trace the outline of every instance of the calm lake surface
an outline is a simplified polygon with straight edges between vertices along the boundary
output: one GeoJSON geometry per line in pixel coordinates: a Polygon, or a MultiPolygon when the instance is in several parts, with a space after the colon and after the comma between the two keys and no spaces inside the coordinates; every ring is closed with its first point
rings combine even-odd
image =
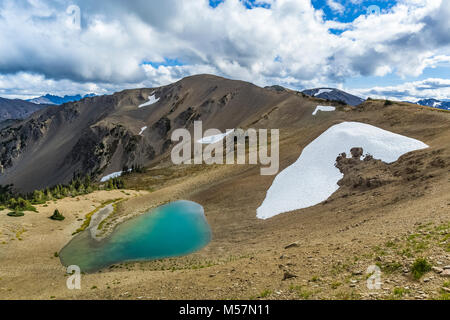
{"type": "Polygon", "coordinates": [[[118,226],[109,237],[101,241],[93,240],[88,229],[78,235],[62,249],[59,255],[63,266],[76,265],[84,272],[94,272],[117,263],[129,261],[144,261],[184,255],[197,251],[207,245],[211,240],[211,231],[205,217],[203,207],[196,203],[188,201],[177,201],[151,210],[144,214],[124,222],[118,226]]]}

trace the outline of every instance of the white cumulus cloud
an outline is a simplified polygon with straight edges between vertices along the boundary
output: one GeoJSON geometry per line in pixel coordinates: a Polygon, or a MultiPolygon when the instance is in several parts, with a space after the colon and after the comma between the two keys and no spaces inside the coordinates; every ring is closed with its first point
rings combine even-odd
{"type": "MultiPolygon", "coordinates": [[[[251,10],[238,0],[227,0],[212,9],[207,0],[167,1],[146,0],[124,1],[118,0],[98,1],[74,0],[70,4],[80,7],[79,20],[75,10],[68,11],[68,2],[57,0],[32,0],[24,1],[2,0],[0,4],[0,74],[2,85],[0,95],[36,95],[49,91],[53,93],[82,93],[94,89],[98,93],[129,87],[162,85],[195,73],[213,73],[222,76],[250,81],[260,85],[279,84],[295,88],[300,88],[320,83],[343,84],[349,77],[397,74],[401,76],[418,76],[425,68],[438,65],[450,59],[450,1],[438,0],[399,0],[395,6],[379,15],[367,15],[362,11],[360,16],[352,22],[344,23],[326,19],[322,10],[314,8],[310,0],[273,0],[253,2],[251,10]],[[172,65],[163,65],[166,60],[179,61],[172,65]],[[337,34],[330,29],[341,30],[337,34]],[[158,66],[153,63],[164,63],[158,66]]],[[[344,1],[328,0],[327,4],[336,12],[345,12],[344,1]]]]}

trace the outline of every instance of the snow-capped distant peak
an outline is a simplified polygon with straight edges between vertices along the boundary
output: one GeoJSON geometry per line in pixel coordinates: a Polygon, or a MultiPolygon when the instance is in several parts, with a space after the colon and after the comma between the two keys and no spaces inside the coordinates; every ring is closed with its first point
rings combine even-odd
{"type": "Polygon", "coordinates": [[[312,97],[319,98],[331,101],[338,101],[344,103],[348,105],[355,106],[361,104],[365,100],[361,98],[340,90],[332,88],[318,88],[314,89],[310,89],[302,91],[305,94],[312,97]]]}
{"type": "Polygon", "coordinates": [[[42,104],[55,105],[57,104],[48,99],[44,97],[39,97],[37,98],[35,98],[27,101],[35,104],[42,104]]]}
{"type": "Polygon", "coordinates": [[[417,101],[416,104],[420,105],[425,106],[442,109],[445,110],[450,110],[450,102],[448,101],[442,101],[435,99],[423,99],[417,101]]]}
{"type": "Polygon", "coordinates": [[[329,93],[333,91],[333,89],[318,89],[317,93],[314,94],[314,96],[317,96],[324,93],[329,93]]]}
{"type": "Polygon", "coordinates": [[[74,102],[87,98],[96,96],[96,94],[92,93],[83,96],[79,94],[71,96],[67,95],[63,97],[58,96],[49,94],[47,94],[43,96],[32,99],[26,101],[31,102],[37,104],[59,105],[70,102],[74,102]]]}

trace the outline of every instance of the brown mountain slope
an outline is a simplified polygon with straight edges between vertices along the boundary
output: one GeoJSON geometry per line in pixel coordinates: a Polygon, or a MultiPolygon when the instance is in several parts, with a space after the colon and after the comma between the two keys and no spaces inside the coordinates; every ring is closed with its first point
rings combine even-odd
{"type": "MultiPolygon", "coordinates": [[[[410,287],[409,298],[438,298],[444,278],[437,276],[426,284],[413,280],[410,267],[416,258],[425,257],[433,264],[450,265],[448,241],[448,223],[450,219],[449,184],[450,145],[450,113],[406,104],[385,105],[385,101],[369,101],[355,109],[345,108],[336,112],[320,113],[314,118],[309,117],[313,110],[312,106],[303,106],[307,111],[299,121],[293,121],[295,106],[286,104],[255,124],[264,127],[282,123],[280,150],[281,170],[295,162],[305,146],[332,125],[344,121],[364,122],[397,133],[418,139],[428,144],[431,148],[406,154],[393,164],[388,165],[380,161],[345,161],[340,164],[344,177],[339,183],[340,189],[326,201],[313,207],[282,214],[265,221],[256,218],[256,208],[261,205],[274,177],[260,175],[259,166],[189,166],[175,167],[162,165],[140,175],[132,175],[126,178],[127,185],[139,188],[152,188],[153,193],[124,202],[109,221],[113,223],[133,214],[138,214],[168,201],[187,199],[202,204],[213,232],[213,241],[197,254],[174,259],[127,265],[137,278],[115,288],[113,293],[101,289],[101,294],[117,297],[126,289],[131,297],[186,298],[246,299],[258,297],[266,290],[270,299],[323,299],[390,298],[395,287],[410,287]],[[382,267],[383,290],[371,291],[366,286],[366,269],[375,263],[382,267]],[[151,277],[151,283],[140,282],[147,276],[151,277]],[[294,278],[284,280],[286,274],[293,274],[294,278]],[[198,271],[196,266],[207,266],[198,271]]],[[[90,278],[93,283],[103,283],[114,277],[120,278],[129,272],[118,268],[90,278]]],[[[89,292],[75,297],[94,297],[89,292]]]]}
{"type": "Polygon", "coordinates": [[[48,105],[41,105],[18,99],[8,99],[0,97],[0,122],[7,120],[14,119],[25,119],[33,113],[44,108],[48,107],[48,105]]]}
{"type": "Polygon", "coordinates": [[[203,120],[203,129],[214,128],[224,130],[230,128],[247,127],[255,124],[281,108],[289,109],[289,113],[282,114],[273,125],[280,126],[299,121],[313,105],[315,100],[292,92],[278,92],[261,88],[246,82],[229,80],[211,75],[201,75],[186,78],[176,83],[161,88],[128,90],[108,96],[93,97],[58,107],[51,107],[36,113],[31,118],[0,131],[0,165],[4,172],[0,174],[0,184],[12,184],[20,191],[27,191],[67,182],[76,174],[91,174],[98,178],[109,173],[120,171],[126,165],[147,165],[169,150],[171,133],[174,129],[184,127],[191,129],[195,120],[203,120]],[[152,94],[160,100],[154,104],[140,108],[138,106],[145,103],[152,94]],[[143,134],[139,135],[142,127],[147,127],[143,134]]]}
{"type": "MultiPolygon", "coordinates": [[[[441,268],[450,265],[450,257],[448,237],[450,230],[450,169],[450,113],[408,104],[387,104],[383,101],[368,101],[356,108],[341,107],[335,112],[323,112],[312,118],[314,107],[323,101],[298,99],[293,96],[262,113],[260,118],[251,120],[251,126],[280,127],[280,170],[296,161],[305,146],[331,126],[344,121],[356,121],[371,124],[386,130],[421,140],[431,148],[405,154],[397,162],[388,165],[376,160],[367,161],[345,160],[337,163],[345,176],[339,183],[340,189],[327,200],[313,207],[282,214],[264,221],[256,218],[256,210],[261,204],[275,176],[260,176],[259,166],[241,165],[204,166],[175,166],[164,160],[142,174],[131,174],[125,178],[128,187],[153,190],[120,203],[116,211],[106,220],[105,228],[163,203],[183,199],[195,201],[203,206],[213,234],[212,242],[197,253],[182,257],[146,262],[126,262],[94,274],[82,275],[82,290],[68,290],[66,286],[66,270],[54,255],[73,238],[72,234],[83,222],[83,217],[102,202],[97,194],[61,200],[46,207],[38,205],[39,213],[26,214],[20,221],[0,214],[3,241],[0,270],[2,277],[0,297],[11,299],[35,298],[47,299],[53,296],[59,299],[340,299],[436,299],[443,297],[442,288],[448,279],[432,271],[417,281],[410,274],[415,259],[424,257],[434,266],[441,268]],[[381,290],[368,290],[366,269],[376,264],[382,268],[381,290]],[[48,218],[55,208],[64,208],[65,221],[57,226],[48,218]],[[21,241],[11,241],[20,236],[21,241]]],[[[118,190],[110,198],[123,197],[118,190]]]]}

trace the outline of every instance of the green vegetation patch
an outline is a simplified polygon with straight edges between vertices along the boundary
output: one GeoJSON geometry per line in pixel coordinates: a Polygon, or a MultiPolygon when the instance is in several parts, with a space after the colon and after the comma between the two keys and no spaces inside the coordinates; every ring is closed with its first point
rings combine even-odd
{"type": "Polygon", "coordinates": [[[259,294],[259,298],[263,298],[262,299],[266,298],[272,294],[272,291],[270,290],[265,290],[259,294]]]}
{"type": "Polygon", "coordinates": [[[400,298],[409,293],[410,291],[404,288],[400,287],[397,287],[393,289],[393,296],[396,298],[400,298]]]}
{"type": "MultiPolygon", "coordinates": [[[[20,194],[13,190],[13,185],[0,186],[0,211],[8,208],[14,211],[31,211],[38,212],[34,205],[44,205],[49,201],[54,201],[63,198],[89,194],[97,190],[105,190],[124,189],[125,185],[123,181],[120,177],[109,180],[106,184],[94,184],[90,175],[83,176],[75,175],[69,184],[61,184],[41,190],[36,190],[27,194],[20,194]]],[[[144,170],[139,167],[132,169],[139,173],[144,170]]]]}
{"type": "Polygon", "coordinates": [[[387,274],[391,274],[396,272],[402,269],[402,264],[401,264],[397,262],[387,262],[385,263],[376,263],[376,264],[383,272],[387,274]]]}
{"type": "Polygon", "coordinates": [[[300,299],[306,300],[310,299],[313,293],[314,292],[312,292],[306,288],[302,287],[304,286],[296,285],[297,286],[291,285],[289,289],[291,292],[295,292],[300,299]]]}
{"type": "Polygon", "coordinates": [[[32,205],[30,201],[22,198],[23,197],[18,197],[17,199],[15,198],[10,198],[6,206],[12,210],[17,211],[30,211],[37,212],[37,209],[32,205]]]}
{"type": "Polygon", "coordinates": [[[422,276],[431,271],[432,267],[432,265],[424,258],[420,258],[416,259],[411,268],[411,273],[414,278],[414,279],[419,280],[422,276]]]}
{"type": "Polygon", "coordinates": [[[12,211],[14,212],[9,212],[7,215],[11,217],[20,217],[24,216],[24,213],[20,211],[12,211]]]}
{"type": "Polygon", "coordinates": [[[97,207],[97,208],[90,212],[85,216],[85,220],[80,228],[76,230],[73,234],[74,235],[83,231],[87,229],[89,226],[93,215],[108,205],[116,202],[122,200],[122,198],[118,198],[120,199],[110,200],[106,201],[101,204],[101,206],[97,207]]]}
{"type": "Polygon", "coordinates": [[[66,218],[60,213],[58,209],[55,209],[55,210],[52,216],[48,218],[52,219],[50,220],[62,221],[66,218]]]}
{"type": "MultiPolygon", "coordinates": [[[[109,216],[110,217],[114,215],[117,212],[118,206],[124,199],[118,198],[120,199],[117,199],[112,202],[113,210],[109,216]]],[[[97,230],[102,230],[106,223],[108,219],[108,217],[106,217],[106,218],[102,220],[98,226],[97,230]]]]}

